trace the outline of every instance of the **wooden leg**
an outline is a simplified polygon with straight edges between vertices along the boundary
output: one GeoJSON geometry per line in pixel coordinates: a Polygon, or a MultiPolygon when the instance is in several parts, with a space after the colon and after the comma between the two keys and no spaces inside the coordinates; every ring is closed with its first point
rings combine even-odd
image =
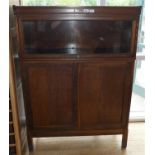
{"type": "Polygon", "coordinates": [[[28,145],[29,147],[29,151],[33,151],[33,140],[29,132],[27,134],[28,145]]]}
{"type": "Polygon", "coordinates": [[[127,129],[125,130],[124,131],[124,132],[122,136],[122,148],[126,148],[127,146],[128,134],[128,129],[127,129]]]}

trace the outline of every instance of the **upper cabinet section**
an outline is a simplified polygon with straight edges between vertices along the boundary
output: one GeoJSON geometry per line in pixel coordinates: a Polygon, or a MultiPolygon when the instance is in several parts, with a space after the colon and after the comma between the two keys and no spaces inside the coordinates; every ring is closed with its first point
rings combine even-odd
{"type": "Polygon", "coordinates": [[[49,57],[60,56],[69,56],[73,57],[77,55],[82,56],[90,56],[94,57],[109,56],[135,56],[136,50],[136,44],[138,28],[138,24],[140,12],[141,7],[75,7],[77,8],[69,7],[14,7],[14,11],[17,17],[17,26],[19,33],[20,53],[22,57],[41,57],[45,55],[49,57]]]}

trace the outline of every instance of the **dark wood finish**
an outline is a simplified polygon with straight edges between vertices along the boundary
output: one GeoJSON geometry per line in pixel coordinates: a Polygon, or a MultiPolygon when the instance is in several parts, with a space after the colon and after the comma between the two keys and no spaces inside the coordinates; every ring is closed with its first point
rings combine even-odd
{"type": "Polygon", "coordinates": [[[36,63],[34,62],[30,63],[31,62],[24,64],[25,68],[24,74],[25,82],[26,82],[24,85],[29,88],[26,93],[29,97],[29,101],[28,105],[29,111],[32,111],[32,117],[29,119],[33,120],[31,123],[32,128],[44,128],[49,127],[55,129],[60,129],[58,128],[66,129],[75,128],[77,123],[76,122],[77,120],[76,115],[76,82],[77,84],[76,77],[77,77],[76,72],[76,65],[71,63],[50,63],[44,62],[36,63]]]}
{"type": "Polygon", "coordinates": [[[129,72],[128,63],[124,62],[115,62],[107,61],[109,62],[99,63],[86,63],[80,64],[79,79],[80,77],[79,84],[79,92],[80,122],[81,128],[88,128],[92,129],[99,128],[121,128],[122,126],[122,118],[124,117],[125,113],[123,113],[123,109],[125,105],[125,102],[124,97],[126,92],[128,88],[125,86],[130,82],[127,78],[129,75],[130,77],[129,72]]]}
{"type": "Polygon", "coordinates": [[[57,6],[51,7],[53,6],[47,7],[48,6],[44,7],[45,6],[39,7],[40,6],[36,7],[22,6],[23,7],[18,6],[14,6],[14,11],[16,16],[26,18],[36,18],[34,19],[45,17],[43,18],[50,19],[53,17],[56,19],[77,19],[81,18],[85,20],[85,18],[90,17],[91,17],[96,20],[96,19],[100,19],[100,17],[103,17],[105,19],[114,19],[114,20],[119,18],[130,19],[138,19],[141,9],[141,7],[103,7],[105,6],[99,7],[61,7],[57,6]],[[37,18],[36,16],[39,14],[39,15],[37,18]],[[77,16],[80,14],[80,17],[77,16]],[[98,16],[95,15],[97,14],[98,16]]]}
{"type": "Polygon", "coordinates": [[[127,147],[128,133],[128,129],[125,129],[123,134],[122,137],[122,148],[126,148],[127,147]]]}
{"type": "Polygon", "coordinates": [[[122,134],[122,147],[125,148],[127,146],[128,124],[132,87],[133,71],[136,52],[138,25],[141,7],[18,7],[14,6],[14,12],[17,18],[17,27],[19,46],[20,63],[22,75],[22,81],[27,120],[29,148],[32,149],[32,137],[63,136],[75,136],[111,134],[122,134]],[[97,38],[100,39],[96,44],[97,38]],[[83,26],[87,25],[87,29],[83,26]],[[92,22],[93,24],[89,26],[92,22]]]}

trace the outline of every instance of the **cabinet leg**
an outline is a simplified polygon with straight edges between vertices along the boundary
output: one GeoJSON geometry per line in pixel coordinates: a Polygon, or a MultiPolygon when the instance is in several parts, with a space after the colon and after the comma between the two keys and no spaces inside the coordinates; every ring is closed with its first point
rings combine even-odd
{"type": "Polygon", "coordinates": [[[127,147],[128,135],[128,129],[127,129],[125,130],[124,131],[124,132],[122,136],[122,148],[126,148],[127,147]]]}
{"type": "Polygon", "coordinates": [[[33,151],[33,140],[29,132],[26,134],[28,134],[27,137],[28,143],[29,151],[33,151]]]}

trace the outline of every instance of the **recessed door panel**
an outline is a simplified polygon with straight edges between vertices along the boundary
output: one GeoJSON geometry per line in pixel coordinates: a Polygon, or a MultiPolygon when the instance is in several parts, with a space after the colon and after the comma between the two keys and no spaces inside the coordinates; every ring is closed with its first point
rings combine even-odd
{"type": "Polygon", "coordinates": [[[111,62],[107,62],[103,63],[84,63],[80,65],[79,92],[79,97],[80,119],[80,124],[81,128],[104,128],[117,127],[115,128],[121,127],[122,121],[123,106],[125,106],[124,102],[125,92],[127,90],[126,83],[128,82],[126,76],[127,78],[127,63],[111,62]]]}
{"type": "Polygon", "coordinates": [[[33,127],[40,128],[38,127],[57,128],[71,128],[75,126],[76,124],[76,93],[75,95],[76,89],[76,74],[75,72],[76,68],[75,64],[43,63],[33,63],[25,65],[26,70],[25,77],[26,88],[25,93],[28,93],[27,97],[27,101],[28,109],[30,109],[32,113],[32,121],[33,127]]]}

